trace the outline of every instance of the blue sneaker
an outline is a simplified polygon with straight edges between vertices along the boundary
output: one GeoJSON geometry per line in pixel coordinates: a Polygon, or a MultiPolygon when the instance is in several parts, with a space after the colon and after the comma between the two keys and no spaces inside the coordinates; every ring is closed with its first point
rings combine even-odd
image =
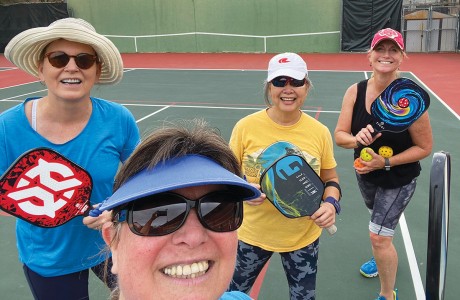
{"type": "MultiPolygon", "coordinates": [[[[394,300],[398,300],[398,291],[396,288],[393,292],[394,300]]],[[[388,300],[383,296],[378,295],[380,296],[374,300],[388,300]]]]}
{"type": "Polygon", "coordinates": [[[374,261],[374,257],[372,257],[369,261],[365,262],[360,268],[360,272],[364,277],[368,278],[372,278],[378,276],[378,272],[375,260],[374,261]]]}

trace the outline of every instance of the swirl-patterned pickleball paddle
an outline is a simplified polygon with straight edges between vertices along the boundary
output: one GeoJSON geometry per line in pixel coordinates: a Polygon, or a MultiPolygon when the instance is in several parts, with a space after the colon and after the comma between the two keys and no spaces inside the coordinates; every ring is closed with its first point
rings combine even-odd
{"type": "Polygon", "coordinates": [[[398,78],[389,85],[371,105],[371,114],[375,120],[372,125],[375,130],[373,135],[383,131],[395,132],[395,133],[403,131],[410,127],[428,108],[430,104],[430,98],[427,92],[413,81],[407,78],[398,78]]]}
{"type": "Polygon", "coordinates": [[[78,216],[85,215],[89,207],[89,202],[92,190],[92,180],[90,174],[85,170],[65,157],[53,150],[46,148],[37,148],[26,152],[17,159],[0,178],[0,209],[10,214],[37,226],[44,227],[56,227],[65,223],[78,216]]]}

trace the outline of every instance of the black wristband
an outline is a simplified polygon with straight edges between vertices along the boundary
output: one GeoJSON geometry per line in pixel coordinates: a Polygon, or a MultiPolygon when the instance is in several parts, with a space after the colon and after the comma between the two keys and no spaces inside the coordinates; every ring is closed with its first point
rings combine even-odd
{"type": "Polygon", "coordinates": [[[325,183],[325,188],[329,187],[327,186],[332,186],[338,189],[339,191],[339,199],[337,200],[340,200],[342,196],[341,188],[339,184],[337,182],[333,181],[329,181],[325,183]]]}
{"type": "Polygon", "coordinates": [[[390,171],[391,168],[389,158],[384,158],[385,162],[385,164],[384,168],[386,171],[390,171]]]}

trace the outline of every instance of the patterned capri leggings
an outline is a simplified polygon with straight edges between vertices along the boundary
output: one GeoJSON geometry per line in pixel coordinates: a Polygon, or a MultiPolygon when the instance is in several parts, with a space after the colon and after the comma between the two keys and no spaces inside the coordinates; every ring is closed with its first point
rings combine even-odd
{"type": "Polygon", "coordinates": [[[415,191],[416,185],[416,177],[409,184],[395,188],[382,188],[377,186],[362,179],[360,175],[356,173],[358,184],[360,190],[366,206],[371,213],[371,219],[369,223],[369,231],[381,236],[394,236],[395,229],[403,212],[409,203],[415,191]]]}
{"type": "MultiPolygon", "coordinates": [[[[295,251],[280,253],[282,264],[289,284],[290,300],[314,300],[315,296],[317,265],[319,245],[319,238],[315,242],[301,249],[295,251]]],[[[261,270],[273,254],[273,252],[239,241],[235,271],[233,278],[230,284],[229,291],[239,290],[248,294],[261,270]]]]}

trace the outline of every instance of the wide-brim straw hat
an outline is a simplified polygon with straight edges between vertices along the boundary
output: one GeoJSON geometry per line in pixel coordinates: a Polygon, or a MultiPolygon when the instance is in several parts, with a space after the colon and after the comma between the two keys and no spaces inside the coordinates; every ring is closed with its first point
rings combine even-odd
{"type": "Polygon", "coordinates": [[[6,47],[4,54],[7,59],[19,68],[32,75],[38,78],[38,71],[39,63],[42,58],[44,48],[53,41],[63,39],[74,42],[90,45],[96,52],[102,68],[98,84],[114,84],[120,81],[123,76],[123,62],[119,51],[115,45],[107,38],[97,33],[94,27],[83,19],[71,18],[64,18],[56,21],[45,27],[37,27],[26,30],[13,37],[6,47]]]}

